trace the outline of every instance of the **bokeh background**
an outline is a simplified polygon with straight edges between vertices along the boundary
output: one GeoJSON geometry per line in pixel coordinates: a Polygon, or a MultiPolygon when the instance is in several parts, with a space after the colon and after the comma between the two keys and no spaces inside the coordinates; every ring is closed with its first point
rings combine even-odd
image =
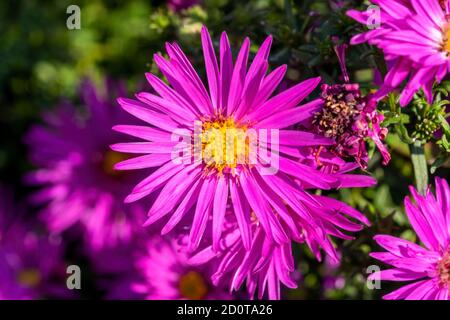
{"type": "MultiPolygon", "coordinates": [[[[208,27],[216,44],[222,31],[226,29],[233,47],[237,48],[246,35],[252,40],[251,54],[255,52],[268,34],[274,35],[274,44],[270,58],[271,68],[285,63],[290,67],[284,85],[288,86],[308,77],[320,75],[328,83],[338,82],[341,71],[332,47],[338,42],[347,42],[360,27],[344,14],[348,7],[364,7],[364,1],[288,0],[205,0],[187,9],[176,11],[170,8],[165,1],[137,0],[42,1],[32,0],[0,1],[0,182],[15,194],[16,202],[24,205],[34,189],[24,186],[23,175],[33,169],[28,158],[23,136],[33,124],[42,122],[42,112],[50,112],[64,99],[76,105],[82,104],[77,90],[84,79],[88,78],[101,87],[105,78],[122,80],[131,93],[145,85],[144,72],[157,72],[152,60],[153,54],[164,51],[165,41],[177,41],[200,72],[204,72],[199,33],[203,24],[208,27]],[[81,30],[68,30],[66,26],[66,8],[74,3],[81,8],[81,30]]],[[[372,159],[367,170],[380,181],[376,187],[364,190],[345,190],[331,194],[364,212],[374,224],[359,233],[355,241],[337,242],[342,258],[341,266],[316,262],[309,251],[300,247],[295,248],[300,277],[298,289],[286,291],[284,297],[291,299],[377,299],[392,288],[385,282],[381,290],[369,290],[365,284],[366,268],[375,263],[367,254],[377,248],[371,237],[378,233],[388,233],[415,241],[415,234],[410,230],[402,208],[403,199],[408,193],[407,186],[413,183],[413,170],[411,165],[409,148],[393,131],[387,140],[393,159],[387,167],[381,165],[380,155],[371,147],[372,159]]],[[[357,81],[367,90],[373,87],[379,53],[363,45],[349,48],[347,63],[353,81],[357,81]]],[[[83,271],[83,289],[77,293],[77,298],[105,298],[108,294],[98,280],[102,275],[96,273],[90,262],[78,249],[77,241],[71,241],[64,253],[66,262],[81,265],[83,271]]],[[[448,177],[449,169],[444,166],[435,171],[438,175],[448,177]]],[[[32,219],[36,214],[36,209],[26,208],[26,215],[32,219]]],[[[427,151],[431,162],[436,151],[429,147],[427,151]]]]}

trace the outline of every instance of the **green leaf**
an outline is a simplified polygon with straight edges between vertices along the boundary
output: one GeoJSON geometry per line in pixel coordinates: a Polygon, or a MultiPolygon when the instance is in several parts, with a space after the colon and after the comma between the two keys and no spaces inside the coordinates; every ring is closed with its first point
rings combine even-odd
{"type": "Polygon", "coordinates": [[[414,169],[415,183],[418,192],[424,195],[426,192],[428,185],[428,171],[423,142],[415,141],[411,146],[411,158],[413,165],[414,169]]]}
{"type": "Polygon", "coordinates": [[[431,174],[435,174],[436,170],[448,162],[450,159],[448,155],[448,154],[443,153],[439,155],[431,166],[430,169],[431,174]]]}

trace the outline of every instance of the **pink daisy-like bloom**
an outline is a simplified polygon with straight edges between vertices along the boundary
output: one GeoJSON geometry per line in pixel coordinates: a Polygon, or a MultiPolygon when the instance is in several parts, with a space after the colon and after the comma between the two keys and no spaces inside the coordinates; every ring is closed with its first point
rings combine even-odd
{"type": "Polygon", "coordinates": [[[15,206],[7,191],[1,187],[0,197],[0,300],[23,300],[66,297],[70,295],[65,283],[65,264],[63,260],[63,249],[60,238],[50,237],[44,233],[36,231],[33,225],[23,219],[23,212],[15,206]]]}
{"type": "MultiPolygon", "coordinates": [[[[269,54],[272,38],[268,37],[254,58],[253,63],[247,68],[250,45],[250,40],[245,40],[234,64],[227,34],[223,33],[220,40],[220,68],[208,30],[204,27],[201,33],[209,92],[208,92],[188,59],[177,44],[167,44],[168,61],[158,54],[153,58],[171,87],[152,74],[147,74],[147,79],[158,95],[145,92],[136,94],[137,100],[121,98],[118,102],[126,111],[147,122],[151,126],[115,126],[114,130],[146,140],[142,142],[114,144],[110,147],[116,151],[143,155],[120,163],[115,167],[120,170],[157,167],[154,172],[138,184],[125,201],[132,202],[160,190],[157,198],[149,211],[148,225],[164,218],[167,224],[162,228],[163,235],[169,232],[183,219],[187,219],[190,230],[188,245],[191,252],[198,248],[210,220],[213,247],[218,249],[223,229],[226,209],[229,204],[236,219],[244,247],[249,251],[253,242],[252,221],[257,221],[262,227],[268,240],[280,244],[288,243],[293,238],[300,238],[301,234],[296,223],[297,214],[304,221],[314,220],[310,216],[329,215],[322,204],[332,200],[318,201],[304,190],[313,188],[323,189],[370,186],[376,182],[373,178],[339,172],[327,173],[309,165],[305,158],[311,153],[301,149],[313,146],[334,144],[332,140],[320,135],[289,129],[295,124],[311,116],[321,108],[322,100],[317,100],[298,106],[320,82],[320,78],[309,79],[279,94],[271,96],[285,74],[286,66],[281,66],[267,75],[269,54]],[[243,134],[262,129],[277,133],[279,140],[260,135],[252,141],[260,146],[264,152],[258,152],[255,162],[249,161],[251,145],[246,138],[242,144],[234,144],[235,135],[230,144],[217,144],[218,140],[226,141],[229,132],[239,132],[243,134]],[[192,156],[183,152],[182,161],[172,155],[177,154],[181,136],[189,141],[188,147],[194,139],[194,152],[200,150],[201,161],[192,160],[192,156]],[[184,135],[171,135],[181,129],[184,135]],[[211,131],[216,139],[210,140],[211,131]]],[[[343,161],[336,157],[332,157],[327,160],[333,162],[343,161]]],[[[333,223],[331,215],[327,225],[333,223]]]]}
{"type": "Polygon", "coordinates": [[[178,242],[183,240],[167,239],[159,236],[148,239],[143,250],[140,250],[136,258],[136,264],[137,274],[141,279],[130,284],[131,290],[135,295],[139,295],[149,300],[226,300],[231,298],[224,287],[213,285],[210,279],[211,273],[211,266],[192,266],[188,261],[188,255],[183,248],[178,242]]]}
{"type": "MultiPolygon", "coordinates": [[[[307,126],[312,123],[312,130],[317,133],[333,139],[335,143],[327,148],[330,152],[335,154],[344,159],[349,158],[357,162],[363,169],[367,168],[367,164],[369,159],[366,144],[367,139],[372,140],[380,151],[383,158],[383,164],[386,165],[390,160],[390,155],[383,141],[387,135],[389,129],[380,127],[385,116],[376,110],[377,103],[372,95],[363,96],[359,88],[359,84],[351,83],[345,63],[347,45],[339,45],[335,48],[342,70],[345,84],[322,85],[322,98],[324,102],[322,108],[314,115],[314,119],[306,119],[302,122],[307,126]]],[[[319,154],[324,147],[322,145],[316,152],[319,154]]]]}
{"type": "MultiPolygon", "coordinates": [[[[384,52],[386,60],[392,65],[377,96],[381,97],[390,92],[401,85],[403,81],[409,77],[407,84],[400,97],[400,104],[405,107],[411,100],[417,91],[422,88],[429,102],[433,101],[432,87],[435,82],[439,83],[448,74],[450,63],[450,26],[449,22],[450,6],[449,1],[429,0],[375,0],[371,2],[381,7],[381,26],[351,38],[354,45],[366,42],[379,48],[384,52]]],[[[351,9],[347,14],[357,21],[365,25],[375,17],[371,17],[372,11],[361,12],[351,9]]]]}
{"type": "Polygon", "coordinates": [[[91,82],[85,81],[81,88],[81,97],[86,106],[78,110],[72,105],[66,103],[60,106],[55,113],[44,115],[45,125],[35,125],[25,137],[30,149],[30,158],[38,169],[26,176],[26,182],[41,188],[30,198],[33,203],[43,206],[42,216],[50,231],[60,233],[72,227],[81,227],[87,248],[94,251],[112,248],[129,242],[141,229],[146,214],[138,203],[129,207],[116,200],[126,195],[130,187],[130,181],[134,181],[138,176],[124,176],[113,169],[114,164],[127,158],[125,155],[111,151],[108,145],[117,141],[117,134],[111,134],[111,126],[119,121],[137,123],[114,102],[114,94],[123,94],[124,90],[108,81],[106,88],[106,99],[98,92],[91,82]]]}
{"type": "Polygon", "coordinates": [[[409,241],[387,235],[378,235],[374,238],[377,243],[388,251],[371,253],[372,257],[394,267],[393,268],[374,273],[369,278],[373,280],[400,281],[411,281],[413,282],[383,297],[385,299],[401,300],[405,299],[420,300],[448,300],[450,289],[450,187],[445,179],[435,178],[435,196],[429,189],[425,196],[420,195],[412,186],[410,190],[415,201],[415,206],[409,197],[405,197],[405,207],[408,218],[423,247],[409,241]]]}

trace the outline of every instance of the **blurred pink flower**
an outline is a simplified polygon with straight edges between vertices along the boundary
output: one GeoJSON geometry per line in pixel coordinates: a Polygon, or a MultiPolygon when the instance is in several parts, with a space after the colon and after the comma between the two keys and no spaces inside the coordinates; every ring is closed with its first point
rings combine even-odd
{"type": "Polygon", "coordinates": [[[9,192],[2,187],[0,191],[0,300],[22,300],[52,298],[66,298],[72,296],[66,286],[65,275],[65,264],[63,258],[63,247],[60,238],[48,236],[45,232],[39,232],[36,224],[24,219],[23,211],[14,204],[9,192]]]}
{"type": "Polygon", "coordinates": [[[409,197],[405,197],[405,207],[407,215],[412,226],[423,246],[418,245],[409,241],[387,235],[378,235],[373,239],[388,252],[371,252],[372,257],[394,267],[393,268],[374,273],[369,278],[373,280],[400,281],[413,281],[395,291],[384,296],[383,299],[403,300],[448,300],[450,289],[450,189],[446,179],[436,178],[435,183],[436,191],[435,196],[429,189],[425,196],[419,195],[417,191],[411,187],[411,192],[416,203],[414,206],[409,197]]]}
{"type": "MultiPolygon", "coordinates": [[[[342,275],[337,274],[341,265],[340,261],[338,262],[334,261],[327,256],[324,261],[323,284],[322,283],[324,290],[329,290],[344,289],[346,282],[345,277],[341,276],[342,275]]],[[[341,253],[338,251],[339,258],[341,257],[341,253]]]]}
{"type": "Polygon", "coordinates": [[[51,231],[59,233],[73,226],[82,226],[86,247],[95,251],[106,248],[111,248],[129,242],[141,229],[145,213],[139,203],[128,207],[119,200],[125,196],[130,186],[130,182],[140,177],[136,175],[121,175],[113,169],[114,164],[128,157],[110,150],[109,145],[117,140],[117,135],[109,129],[119,121],[127,121],[136,122],[114,104],[114,88],[122,95],[125,91],[119,86],[115,87],[110,81],[107,85],[106,99],[101,95],[91,82],[85,81],[81,89],[81,96],[85,107],[78,112],[75,107],[67,103],[59,106],[52,114],[44,115],[45,125],[34,125],[25,138],[30,150],[30,158],[38,169],[26,176],[26,182],[41,188],[30,198],[35,204],[43,205],[42,216],[51,231]]]}
{"type": "Polygon", "coordinates": [[[157,236],[147,240],[143,250],[138,253],[136,257],[136,262],[137,276],[142,279],[131,284],[132,291],[150,300],[222,300],[232,298],[223,285],[214,285],[210,279],[212,265],[198,266],[192,266],[188,261],[188,255],[178,243],[175,239],[170,240],[163,237],[157,236]]]}

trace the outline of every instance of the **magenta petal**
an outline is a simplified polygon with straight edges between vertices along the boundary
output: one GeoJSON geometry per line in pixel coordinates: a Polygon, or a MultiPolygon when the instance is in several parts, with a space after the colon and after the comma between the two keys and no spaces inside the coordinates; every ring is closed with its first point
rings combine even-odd
{"type": "Polygon", "coordinates": [[[276,112],[287,110],[292,108],[296,106],[317,87],[321,80],[321,77],[309,79],[283,92],[268,100],[259,108],[253,112],[248,116],[249,120],[262,120],[275,113],[276,112]]]}
{"type": "Polygon", "coordinates": [[[201,181],[199,178],[192,186],[181,202],[167,223],[162,229],[161,234],[165,235],[172,231],[175,227],[195,204],[197,200],[200,191],[201,181]]]}
{"type": "Polygon", "coordinates": [[[171,160],[171,156],[168,154],[149,154],[151,155],[146,155],[134,158],[117,163],[114,167],[117,170],[130,170],[141,169],[160,166],[171,160]]]}
{"type": "Polygon", "coordinates": [[[148,141],[161,142],[165,142],[170,141],[170,134],[164,131],[153,128],[143,126],[127,125],[118,125],[113,127],[113,130],[135,137],[143,139],[148,141]]]}
{"type": "Polygon", "coordinates": [[[227,106],[227,115],[231,115],[237,106],[241,97],[242,92],[244,84],[246,74],[246,70],[249,52],[250,45],[250,41],[247,37],[243,43],[238,55],[233,71],[227,106]]]}
{"type": "Polygon", "coordinates": [[[205,60],[205,64],[210,92],[211,99],[214,109],[217,110],[220,104],[219,99],[220,94],[219,77],[219,69],[217,64],[217,60],[211,38],[207,28],[203,25],[201,33],[203,52],[205,60]]]}
{"type": "Polygon", "coordinates": [[[220,43],[220,76],[221,80],[219,86],[220,84],[220,108],[219,112],[222,114],[225,114],[224,109],[226,106],[228,101],[231,82],[233,71],[233,64],[232,53],[227,35],[224,31],[221,36],[220,43]]]}
{"type": "Polygon", "coordinates": [[[216,191],[217,185],[217,181],[215,178],[211,178],[204,181],[199,194],[194,218],[189,236],[189,251],[193,251],[198,248],[201,239],[205,231],[208,219],[212,208],[213,202],[213,197],[216,191]]]}
{"type": "Polygon", "coordinates": [[[220,238],[221,237],[224,220],[228,197],[228,182],[226,178],[220,177],[218,180],[217,186],[214,197],[213,206],[213,249],[218,251],[220,238]]]}
{"type": "Polygon", "coordinates": [[[231,181],[230,186],[230,194],[235,214],[237,221],[241,234],[244,247],[249,250],[251,245],[252,237],[250,229],[250,210],[246,204],[246,200],[241,197],[242,191],[235,181],[231,181]]]}
{"type": "Polygon", "coordinates": [[[140,119],[166,131],[173,132],[177,128],[177,124],[168,116],[151,110],[144,104],[134,100],[121,98],[117,100],[122,107],[122,108],[131,114],[140,119]]]}

